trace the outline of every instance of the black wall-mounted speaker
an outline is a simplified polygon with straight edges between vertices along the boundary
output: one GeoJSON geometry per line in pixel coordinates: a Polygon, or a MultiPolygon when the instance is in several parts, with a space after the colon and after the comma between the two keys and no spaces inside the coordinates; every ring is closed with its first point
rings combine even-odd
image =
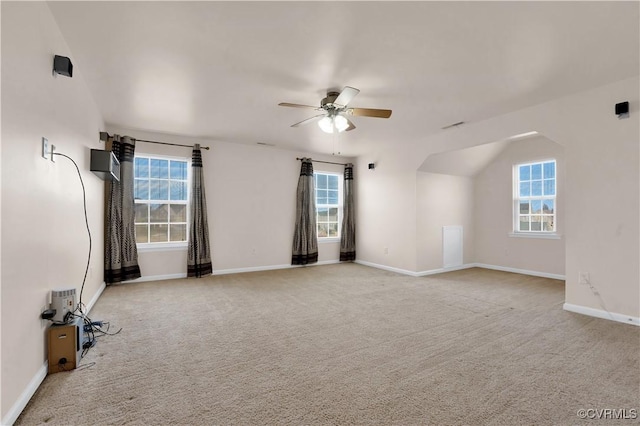
{"type": "Polygon", "coordinates": [[[628,102],[623,102],[615,104],[615,114],[619,116],[620,115],[629,113],[629,102],[627,101],[628,102]]]}
{"type": "Polygon", "coordinates": [[[69,58],[63,56],[55,55],[54,58],[53,71],[58,74],[64,75],[70,77],[72,77],[73,70],[73,66],[69,58]]]}
{"type": "Polygon", "coordinates": [[[99,177],[104,180],[120,181],[120,164],[114,153],[111,151],[91,149],[90,166],[90,170],[99,177]]]}

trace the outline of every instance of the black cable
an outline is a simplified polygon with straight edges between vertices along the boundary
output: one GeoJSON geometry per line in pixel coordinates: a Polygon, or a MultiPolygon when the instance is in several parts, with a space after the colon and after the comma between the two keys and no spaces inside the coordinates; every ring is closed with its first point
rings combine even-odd
{"type": "Polygon", "coordinates": [[[106,335],[113,336],[118,334],[122,331],[122,327],[115,332],[110,333],[109,331],[110,327],[110,323],[108,322],[102,322],[103,327],[106,323],[108,329],[104,330],[101,325],[95,325],[93,321],[89,319],[91,323],[91,327],[93,332],[97,332],[102,334],[98,336],[95,337],[100,337],[106,335]]]}
{"type": "MultiPolygon", "coordinates": [[[[70,312],[68,313],[75,317],[82,318],[84,323],[82,331],[85,334],[85,326],[90,330],[86,332],[89,339],[89,346],[81,348],[83,349],[81,356],[82,359],[90,349],[95,345],[97,337],[95,333],[96,331],[103,334],[100,335],[117,335],[122,329],[121,327],[116,333],[110,333],[94,325],[92,320],[83,311],[84,305],[82,301],[82,296],[90,265],[92,246],[92,239],[88,219],[86,197],[86,189],[77,163],[70,157],[61,153],[54,152],[53,155],[58,155],[69,159],[74,165],[78,174],[82,188],[83,196],[83,202],[85,221],[89,242],[89,246],[87,262],[80,292],[78,305],[76,309],[79,311],[79,315],[70,312]]],[[[91,363],[83,367],[88,368],[96,363],[91,363]]]]}
{"type": "Polygon", "coordinates": [[[86,198],[86,192],[84,183],[78,166],[76,162],[70,157],[62,153],[54,152],[53,155],[58,155],[66,158],[70,160],[74,165],[77,171],[80,181],[82,187],[83,195],[83,201],[85,221],[86,226],[89,239],[89,247],[87,263],[79,297],[79,302],[78,307],[81,314],[83,313],[82,308],[84,306],[82,302],[82,297],[84,288],[90,265],[91,254],[92,246],[92,239],[88,220],[86,198]]]}
{"type": "Polygon", "coordinates": [[[81,365],[76,368],[76,371],[79,371],[90,368],[96,364],[96,362],[89,362],[91,363],[81,365]]]}
{"type": "Polygon", "coordinates": [[[105,331],[100,328],[97,331],[101,333],[103,333],[103,335],[107,335],[112,336],[119,334],[122,330],[122,326],[118,331],[111,333],[109,333],[107,329],[107,331],[105,331]]]}

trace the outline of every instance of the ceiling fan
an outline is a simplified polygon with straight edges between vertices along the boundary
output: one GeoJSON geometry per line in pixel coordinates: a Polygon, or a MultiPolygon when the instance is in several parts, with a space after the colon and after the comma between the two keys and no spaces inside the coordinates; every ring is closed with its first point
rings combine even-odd
{"type": "Polygon", "coordinates": [[[341,92],[329,91],[326,97],[321,100],[320,107],[282,102],[279,106],[313,109],[322,113],[294,124],[290,127],[297,127],[317,121],[319,126],[324,132],[329,133],[348,131],[355,129],[353,122],[346,117],[349,116],[360,116],[380,118],[390,118],[392,110],[382,109],[360,108],[348,107],[349,104],[360,91],[354,87],[345,86],[341,92]]]}

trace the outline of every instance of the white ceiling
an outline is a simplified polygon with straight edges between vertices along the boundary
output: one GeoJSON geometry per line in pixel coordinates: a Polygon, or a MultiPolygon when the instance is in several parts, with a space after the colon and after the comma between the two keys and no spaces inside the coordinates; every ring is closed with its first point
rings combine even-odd
{"type": "Polygon", "coordinates": [[[433,154],[426,159],[419,169],[419,171],[460,176],[472,177],[482,170],[505,149],[510,141],[498,141],[459,150],[449,151],[433,154]]]}
{"type": "Polygon", "coordinates": [[[449,124],[461,121],[474,122],[639,74],[639,2],[143,2],[53,2],[49,5],[71,51],[55,53],[73,57],[75,75],[85,80],[106,122],[121,127],[249,144],[261,142],[297,150],[330,153],[333,139],[314,125],[294,129],[288,126],[316,113],[312,110],[278,107],[279,101],[317,105],[328,90],[350,85],[362,90],[350,106],[393,109],[391,119],[353,117],[357,129],[339,135],[339,146],[344,155],[363,155],[381,144],[402,147],[403,142],[419,142],[449,124]]]}
{"type": "Polygon", "coordinates": [[[534,131],[518,135],[513,135],[507,139],[478,145],[463,149],[440,152],[432,154],[427,158],[417,170],[424,172],[462,176],[469,177],[473,177],[480,172],[487,166],[505,150],[511,142],[534,138],[547,138],[534,131]]]}

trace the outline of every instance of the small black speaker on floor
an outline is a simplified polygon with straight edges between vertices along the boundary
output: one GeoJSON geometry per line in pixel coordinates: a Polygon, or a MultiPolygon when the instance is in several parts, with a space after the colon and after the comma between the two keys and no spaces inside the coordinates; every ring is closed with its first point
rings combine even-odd
{"type": "Polygon", "coordinates": [[[69,58],[63,56],[55,55],[54,58],[53,70],[55,73],[70,77],[72,78],[73,66],[69,58]]]}
{"type": "Polygon", "coordinates": [[[627,101],[628,102],[623,102],[615,104],[615,113],[619,118],[623,118],[628,116],[629,114],[629,102],[627,101]]]}

